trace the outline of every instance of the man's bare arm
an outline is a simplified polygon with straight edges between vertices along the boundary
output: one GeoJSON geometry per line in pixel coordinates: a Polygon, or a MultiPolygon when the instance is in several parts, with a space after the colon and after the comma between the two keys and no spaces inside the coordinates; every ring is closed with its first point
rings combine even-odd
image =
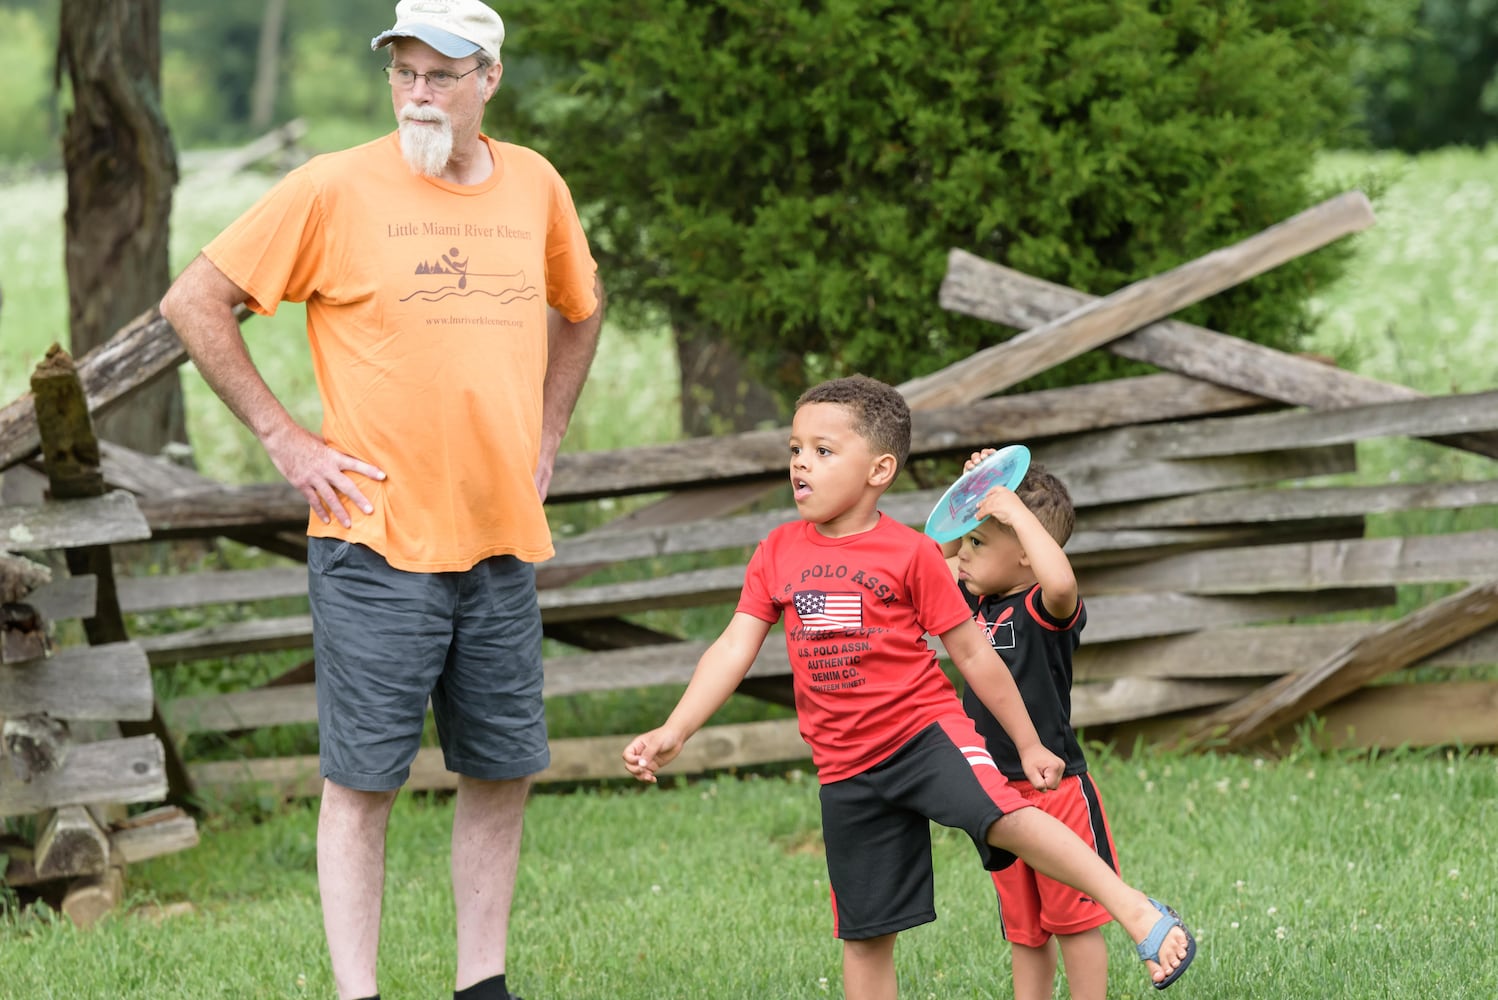
{"type": "Polygon", "coordinates": [[[576,322],[568,321],[556,310],[548,308],[548,362],[543,387],[543,417],[540,454],[535,472],[537,490],[543,500],[547,495],[556,457],[596,351],[605,308],[605,293],[596,275],[594,287],[597,304],[590,316],[576,322]]]}
{"type": "Polygon", "coordinates": [[[384,473],[372,465],[332,449],[320,437],[301,427],[265,382],[249,354],[233,311],[249,297],[202,254],[197,256],[170,287],[159,305],[162,315],[172,324],[199,372],[232,412],[254,433],[281,474],[306,497],[314,512],[325,522],[334,517],[347,528],[351,522],[339,494],[370,514],[372,506],[345,472],[353,472],[375,479],[384,479],[384,473]]]}

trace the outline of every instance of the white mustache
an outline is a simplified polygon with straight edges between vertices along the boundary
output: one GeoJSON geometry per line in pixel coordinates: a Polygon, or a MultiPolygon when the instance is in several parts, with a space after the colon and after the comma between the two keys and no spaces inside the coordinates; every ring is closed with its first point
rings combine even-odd
{"type": "Polygon", "coordinates": [[[428,106],[421,106],[411,103],[402,108],[400,115],[401,121],[435,122],[445,124],[449,123],[449,116],[440,109],[428,106]]]}

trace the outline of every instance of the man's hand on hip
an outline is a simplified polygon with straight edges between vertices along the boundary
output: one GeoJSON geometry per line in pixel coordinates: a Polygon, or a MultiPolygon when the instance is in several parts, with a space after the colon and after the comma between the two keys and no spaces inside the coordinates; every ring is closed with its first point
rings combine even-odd
{"type": "Polygon", "coordinates": [[[374,507],[347,473],[353,473],[381,482],[387,477],[382,470],[366,462],[338,451],[327,444],[322,437],[293,424],[262,440],[263,445],[279,472],[306,497],[313,512],[325,523],[335,518],[345,528],[352,526],[350,516],[341,498],[346,498],[366,514],[372,513],[374,507]]]}

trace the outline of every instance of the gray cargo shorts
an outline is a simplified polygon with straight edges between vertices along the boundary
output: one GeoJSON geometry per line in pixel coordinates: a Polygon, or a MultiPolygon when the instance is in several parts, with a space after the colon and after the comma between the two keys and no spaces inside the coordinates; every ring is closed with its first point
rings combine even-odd
{"type": "Polygon", "coordinates": [[[515,779],[542,771],[550,762],[542,696],[541,625],[533,566],[511,556],[494,556],[463,572],[413,573],[394,569],[373,549],[336,538],[308,538],[309,593],[314,630],[321,775],[341,786],[361,791],[390,791],[405,783],[420,744],[429,697],[446,766],[452,772],[484,780],[515,779]]]}

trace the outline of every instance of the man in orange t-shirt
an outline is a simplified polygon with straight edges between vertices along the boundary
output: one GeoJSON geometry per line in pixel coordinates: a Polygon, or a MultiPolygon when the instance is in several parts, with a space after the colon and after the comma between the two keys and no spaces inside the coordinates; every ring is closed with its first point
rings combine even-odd
{"type": "Polygon", "coordinates": [[[316,158],[294,171],[207,246],[160,303],[205,380],[257,437],[278,469],[309,500],[309,593],[313,617],[323,792],[318,833],[319,884],[334,978],[343,999],[378,996],[375,973],[384,867],[384,835],[391,805],[415,758],[430,697],[447,767],[459,775],[453,841],[457,918],[456,996],[505,999],[505,942],[530,778],[549,764],[541,695],[540,626],[533,564],[554,554],[542,505],[561,441],[593,357],[604,309],[596,267],[565,182],[539,154],[481,134],[483,109],[500,84],[503,23],[481,0],[400,0],[394,26],[372,39],[372,49],[390,48],[389,80],[398,130],[366,145],[316,158]],[[325,415],[320,435],[298,425],[257,373],[232,314],[236,304],[270,315],[283,300],[305,302],[312,357],[325,415]]]}

